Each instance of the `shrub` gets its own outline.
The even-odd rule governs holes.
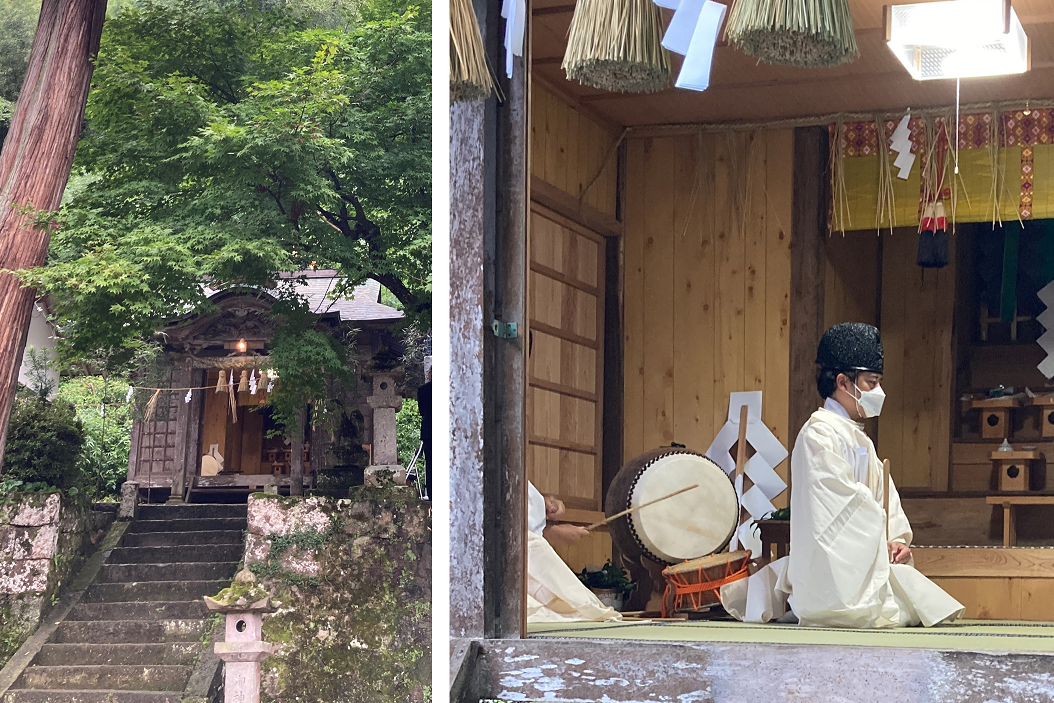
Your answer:
[[[81,461],[81,467],[86,489],[97,500],[119,495],[120,484],[127,478],[132,420],[132,404],[125,401],[125,392],[128,386],[126,378],[108,379],[98,376],[81,376],[62,379],[57,396],[62,400],[72,403],[85,431],[85,441]]]
[[[409,465],[421,442],[421,428],[422,420],[417,401],[413,399],[404,398],[402,407],[397,414],[397,448],[400,461],[404,467]],[[418,461],[418,467],[425,467],[425,460],[423,454]]]
[[[83,476],[79,466],[85,438],[83,426],[71,404],[63,401],[50,402],[40,397],[24,397],[16,398],[8,429],[7,443],[1,473],[7,478],[22,480],[27,483],[43,482],[62,490],[79,489],[83,482]]]

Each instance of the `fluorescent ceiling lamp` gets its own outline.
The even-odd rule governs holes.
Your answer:
[[[889,47],[916,80],[994,76],[1025,73],[1029,68],[1030,53],[1028,39],[1009,0],[942,0],[944,1],[888,6],[884,7],[886,39]]]

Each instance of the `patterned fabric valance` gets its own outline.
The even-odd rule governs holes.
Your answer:
[[[959,176],[954,176],[954,150],[950,146],[950,136],[955,130],[954,116],[914,117],[909,120],[910,140],[916,159],[906,180],[901,180],[892,164],[896,155],[879,143],[877,121],[853,121],[831,125],[832,185],[831,227],[834,231],[917,226],[926,200],[944,199],[950,219],[961,222],[981,222],[1054,218],[1054,109],[1041,109],[961,114],[957,133]],[[885,145],[889,144],[900,118],[881,119]],[[879,168],[883,152],[890,161],[889,169]]]

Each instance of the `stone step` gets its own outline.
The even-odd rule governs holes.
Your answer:
[[[109,603],[139,601],[188,601],[201,600],[205,595],[214,596],[220,591],[230,586],[230,579],[223,580],[187,581],[163,581],[93,584],[87,588],[82,599],[83,603]]]
[[[161,601],[97,603],[78,603],[67,616],[66,621],[159,620],[164,619],[207,619],[210,613],[202,600],[168,602]]]
[[[10,689],[2,699],[2,703],[181,703],[182,691],[174,692],[97,690],[65,690],[61,689],[39,690]]]
[[[243,546],[239,544],[141,547],[122,547],[113,549],[106,560],[107,564],[148,564],[200,562],[236,562],[242,559]]]
[[[155,520],[227,518],[247,518],[247,504],[214,504],[154,505],[146,504],[139,507],[137,520]]]
[[[93,665],[171,665],[188,666],[193,664],[202,647],[200,641],[188,642],[101,644],[45,644],[32,662],[34,666]]]
[[[51,644],[123,644],[189,642],[199,642],[203,636],[210,628],[210,620],[153,620],[141,621],[125,620],[123,621],[64,621],[59,624],[48,640]]]
[[[152,547],[165,546],[237,544],[242,544],[245,535],[242,530],[221,530],[219,531],[186,531],[164,532],[134,532],[126,533],[121,543],[120,547]]]
[[[182,691],[192,671],[192,667],[186,666],[154,665],[145,666],[135,665],[93,666],[30,666],[22,674],[16,683],[19,688],[37,689],[90,690],[170,691],[177,690]]]
[[[126,533],[163,532],[223,531],[235,530],[242,531],[246,529],[247,521],[246,517],[236,517],[232,518],[178,519],[152,520],[139,519],[133,522]]]
[[[95,583],[124,583],[146,581],[173,581],[182,580],[191,581],[231,579],[237,571],[238,562],[196,562],[184,563],[173,563],[143,564],[103,564]]]

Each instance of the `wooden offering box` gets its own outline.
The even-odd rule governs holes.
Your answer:
[[[1029,490],[1030,484],[1030,475],[1034,466],[1041,458],[1041,453],[1035,449],[1030,451],[993,451],[990,456],[993,462],[993,466],[998,476],[998,487],[1000,492],[1024,492]]]
[[[1010,414],[1012,410],[1021,407],[1021,400],[1013,397],[972,400],[970,407],[974,409],[979,409],[981,414],[980,419],[980,427],[981,437],[985,439],[1004,439],[1010,437]]]
[[[1041,435],[1044,438],[1054,438],[1054,395],[1044,395],[1031,398],[1028,405],[1037,407],[1039,411]]]

